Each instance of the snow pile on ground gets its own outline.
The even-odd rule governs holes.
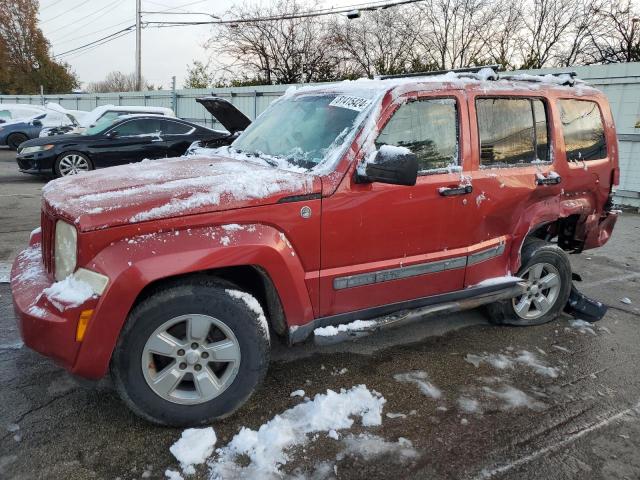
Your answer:
[[[282,413],[260,427],[257,431],[243,427],[225,447],[216,450],[216,457],[210,462],[212,479],[243,478],[262,478],[281,475],[280,467],[289,461],[287,449],[307,443],[307,434],[317,432],[328,432],[352,427],[356,416],[361,417],[362,426],[373,426],[380,425],[382,421],[382,410],[386,400],[378,393],[370,390],[363,384],[347,390],[343,389],[338,393],[328,389],[326,394],[317,394],[314,399],[300,404]],[[245,466],[240,465],[235,461],[240,459]]]
[[[183,431],[181,438],[170,447],[170,451],[179,462],[180,462],[183,472],[189,475],[195,473],[194,465],[203,464],[212,453],[217,440],[216,435],[212,427],[199,429],[191,428]]]
[[[341,324],[337,326],[331,326],[316,328],[314,331],[314,335],[319,336],[334,336],[343,333],[351,331],[358,331],[367,329],[373,327],[376,323],[375,321],[371,321],[355,320],[356,321],[346,324]]]
[[[512,369],[518,364],[527,366],[533,369],[536,374],[547,376],[551,378],[557,378],[560,373],[559,369],[555,367],[549,367],[533,353],[525,350],[521,350],[515,354],[510,352],[497,354],[491,354],[483,353],[482,355],[472,354],[466,354],[465,361],[473,365],[477,368],[483,363],[491,366],[499,370]]]
[[[427,373],[423,371],[412,371],[407,373],[395,374],[393,377],[396,381],[404,383],[413,383],[417,385],[420,390],[424,395],[434,399],[438,399],[441,398],[442,394],[441,390],[431,383],[428,378],[429,378]]]
[[[49,287],[44,289],[43,293],[47,298],[58,310],[63,311],[68,308],[76,307],[81,305],[95,294],[92,288],[86,281],[77,279],[73,275],[69,275],[63,280],[54,283]]]
[[[381,437],[374,435],[365,433],[358,435],[349,435],[344,438],[345,449],[338,456],[338,461],[346,454],[357,455],[361,457],[365,460],[369,460],[387,454],[391,455],[402,462],[406,460],[415,458],[419,456],[411,441],[401,436],[396,443],[387,441]]]
[[[480,405],[479,401],[475,399],[469,397],[463,396],[458,399],[458,405],[460,409],[466,413],[472,413],[481,412]]]

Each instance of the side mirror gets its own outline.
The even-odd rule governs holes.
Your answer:
[[[31,123],[33,124],[31,125],[38,127],[42,127],[43,125],[41,121],[37,119],[34,119]]]
[[[382,145],[377,152],[365,161],[365,162],[358,170],[356,177],[356,182],[361,183],[377,182],[398,185],[414,186],[416,182],[418,171],[418,165],[417,156],[407,148],[388,145]]]

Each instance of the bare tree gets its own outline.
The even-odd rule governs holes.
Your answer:
[[[430,0],[419,4],[417,13],[424,19],[421,34],[418,38],[418,43],[421,48],[422,55],[441,69],[464,67],[482,62],[487,55],[486,40],[483,30],[490,19],[491,12],[487,0]]]
[[[522,47],[522,33],[524,25],[522,0],[499,0],[492,4],[486,16],[488,21],[480,31],[484,44],[484,54],[481,58],[486,59],[487,63],[498,64],[504,69],[512,69],[517,67],[518,57]]]
[[[402,73],[413,70],[416,63],[416,42],[420,32],[419,17],[415,15],[415,8],[395,8],[369,12],[365,12],[362,17],[356,20],[343,19],[333,22],[330,32],[331,39],[342,53],[345,62],[344,71],[353,74],[363,75],[371,77],[377,74],[393,74]]]
[[[126,74],[119,71],[113,71],[108,74],[104,80],[95,82],[89,83],[87,87],[87,91],[94,93],[121,92],[137,91],[137,83],[135,73]],[[146,90],[162,89],[161,88],[147,83],[143,77],[142,82],[146,86]]]
[[[590,35],[592,49],[586,63],[607,63],[640,61],[640,12],[631,0],[611,0],[599,7],[595,13],[596,20],[601,28]]]
[[[228,12],[229,16],[239,19],[237,23],[220,27],[207,45],[218,57],[222,54],[232,59],[231,65],[219,65],[223,70],[251,72],[256,79],[260,79],[267,83],[295,83],[301,80],[308,81],[326,80],[327,73],[331,73],[339,61],[332,53],[332,49],[328,48],[325,22],[318,18],[282,19],[283,14],[295,14],[303,12],[313,7],[304,4],[299,0],[281,0],[266,7],[245,5],[234,7]],[[272,21],[251,21],[257,17],[273,17]]]
[[[524,26],[522,39],[522,68],[542,68],[558,55],[564,37],[570,30],[575,18],[579,16],[580,8],[579,2],[562,0],[532,0],[526,4],[524,11]]]

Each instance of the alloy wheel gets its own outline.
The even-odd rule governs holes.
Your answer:
[[[180,404],[198,404],[207,402],[219,396],[232,384],[238,372],[241,358],[240,345],[232,330],[223,322],[209,315],[194,314],[178,316],[167,321],[155,330],[145,344],[142,355],[142,368],[145,379],[152,391],[165,400]]]
[[[61,176],[75,175],[82,171],[86,171],[90,170],[90,168],[88,160],[82,156],[78,154],[70,154],[66,155],[60,160],[58,168]]]
[[[558,269],[553,265],[549,263],[536,263],[528,268],[520,275],[527,284],[527,288],[524,294],[512,300],[514,309],[517,315],[521,318],[531,320],[542,317],[552,309],[559,295],[561,287],[561,278]]]

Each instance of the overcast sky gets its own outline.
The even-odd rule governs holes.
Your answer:
[[[108,35],[135,23],[135,0],[40,0],[40,26],[51,44],[53,54],[58,55]],[[200,60],[206,63],[209,54],[202,46],[211,34],[211,26],[189,26],[170,28],[145,28],[142,35],[142,73],[148,82],[170,88],[172,75],[176,75],[178,88],[182,87],[186,74],[187,67],[194,60]],[[131,33],[120,38],[88,50],[62,55],[59,59],[68,62],[84,84],[103,79],[110,71],[134,72],[135,34]],[[142,12],[169,10],[176,12],[206,12],[221,15],[233,5],[244,2],[231,0],[142,0]],[[144,15],[142,19],[169,20],[206,20],[207,16],[165,15]],[[318,2],[324,7],[351,5],[363,3],[363,0],[325,0]],[[255,0],[249,3],[259,3]]]

